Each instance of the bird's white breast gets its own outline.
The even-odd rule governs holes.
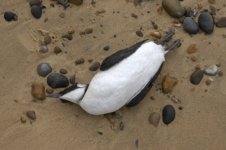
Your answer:
[[[135,96],[139,93],[155,74],[158,70],[164,60],[165,60],[164,55],[164,50],[162,46],[158,45],[152,42],[145,43],[134,53],[117,64],[107,70],[98,72],[93,78],[89,85],[88,89],[81,102],[80,101],[80,106],[86,111],[91,114],[98,115],[113,112],[119,109],[126,104]]]

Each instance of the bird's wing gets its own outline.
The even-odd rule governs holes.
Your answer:
[[[105,59],[103,61],[100,67],[101,72],[102,71],[106,70],[110,68],[121,61],[126,58],[132,54],[146,41],[148,40],[144,40],[142,41],[141,41],[135,44],[128,48],[123,49],[116,52],[109,56]]]

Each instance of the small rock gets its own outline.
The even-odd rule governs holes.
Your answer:
[[[160,114],[155,112],[151,113],[148,119],[150,124],[154,125],[156,128],[158,126],[160,119]]]
[[[199,28],[198,25],[193,18],[189,17],[186,17],[183,22],[183,27],[186,32],[190,34],[197,34],[199,32]]]
[[[209,0],[207,1],[211,4],[214,4],[215,2],[215,0]]]
[[[26,118],[22,116],[20,119],[21,123],[26,123]]]
[[[191,56],[190,58],[192,62],[195,62],[199,59],[195,56]]]
[[[44,44],[46,45],[50,44],[52,40],[50,35],[49,34],[45,34],[44,37]]]
[[[150,35],[155,38],[158,39],[160,39],[162,36],[160,32],[154,31],[155,32],[151,32]]]
[[[67,74],[67,70],[62,68],[61,68],[59,72],[62,74]]]
[[[208,78],[205,82],[207,84],[205,85],[210,85],[212,82],[212,80]]]
[[[63,6],[65,7],[63,8],[67,8],[69,6],[68,1],[69,0],[57,0],[58,4],[62,5]]]
[[[41,5],[42,4],[42,0],[28,0],[28,1],[30,5],[30,6],[37,5]]]
[[[123,131],[125,126],[123,122],[121,121],[119,124],[119,130]]]
[[[163,122],[167,125],[171,123],[175,118],[175,110],[173,106],[171,105],[166,105],[163,109],[162,114]]]
[[[61,37],[68,40],[72,40],[73,38],[72,34],[66,34]]]
[[[42,7],[38,5],[33,5],[31,8],[31,13],[33,16],[34,17],[37,19],[41,18],[42,14]]]
[[[4,11],[4,19],[9,22],[12,21],[16,21],[18,17],[17,16],[16,14],[10,11],[6,11],[5,13]]]
[[[103,135],[103,132],[102,131],[98,131],[96,132],[100,135]]]
[[[40,45],[40,47],[39,52],[42,53],[47,53],[48,51],[48,47],[45,45]]]
[[[45,93],[45,88],[44,84],[40,83],[34,83],[32,84],[31,95],[35,98],[40,100],[44,100],[46,96]]]
[[[213,18],[206,9],[205,11],[203,11],[200,15],[198,19],[198,23],[201,30],[207,34],[209,34],[213,32],[214,28],[214,22]]]
[[[62,13],[61,12],[59,16],[61,17],[59,18],[65,18],[65,13],[63,12]]]
[[[219,27],[226,27],[226,17],[222,17],[216,22],[216,26]]]
[[[71,84],[75,84],[76,82],[76,75],[72,75],[69,80]]]
[[[75,32],[75,30],[71,29],[73,30],[70,30],[66,33],[73,35]]]
[[[103,14],[107,11],[104,9],[100,9],[102,10],[97,10],[95,13],[95,15],[98,15]]]
[[[151,21],[151,23],[154,29],[158,29],[158,25],[153,21]]]
[[[26,114],[28,118],[32,120],[36,120],[36,115],[35,111],[27,111]]]
[[[61,53],[62,51],[63,50],[59,47],[58,46],[54,47],[54,53],[57,54]]]
[[[162,5],[163,7],[170,16],[178,18],[183,16],[185,13],[185,8],[182,7],[179,1],[180,0],[163,0],[162,3]]]
[[[132,17],[136,19],[139,17],[135,14],[133,13],[132,12],[131,17]]]
[[[80,58],[76,60],[75,63],[77,65],[82,64],[86,61],[85,60],[84,58]]]
[[[162,82],[162,89],[164,93],[171,93],[173,89],[176,85],[178,82],[176,78],[174,77],[168,76],[170,75],[165,75]]]
[[[46,93],[51,94],[54,92],[54,89],[50,88],[46,88]]]
[[[196,48],[196,44],[192,44],[188,46],[187,50],[186,50],[188,54],[192,54],[196,52],[197,52],[198,49]]]
[[[110,49],[110,45],[109,47],[108,45],[104,47],[103,50],[108,51]]]
[[[143,37],[143,32],[139,30],[137,32],[136,30],[136,35],[139,37]]]
[[[53,88],[64,88],[68,86],[69,84],[69,80],[64,75],[57,73],[51,73],[47,78],[47,82],[50,87]]]
[[[198,69],[192,73],[190,78],[190,82],[195,85],[198,85],[201,81],[203,78],[204,74],[203,70]]]
[[[212,76],[216,76],[218,74],[219,70],[217,66],[215,65],[211,65],[204,68],[204,73],[207,75]]]
[[[90,34],[93,33],[93,29],[91,28],[86,28],[85,30],[80,32],[80,35]]]
[[[99,69],[100,65],[100,63],[98,62],[94,62],[89,68],[90,71],[97,71]]]
[[[83,0],[69,0],[69,4],[70,3],[80,6],[79,5],[83,4]]]
[[[47,63],[42,63],[38,65],[37,68],[37,72],[40,76],[45,77],[50,73],[52,72],[52,67]]]

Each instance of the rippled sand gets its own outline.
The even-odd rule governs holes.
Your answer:
[[[96,7],[91,6],[89,0],[85,0],[82,6],[74,6],[65,10],[61,6],[50,7],[50,1],[43,0],[43,4],[47,7],[41,19],[37,20],[30,15],[30,7],[26,0],[19,1],[11,0],[2,0],[0,5],[1,9],[0,26],[0,81],[1,85],[0,96],[0,150],[48,150],[52,149],[59,150],[65,149],[113,150],[118,149],[131,150],[135,149],[150,150],[177,150],[211,150],[215,149],[220,150],[225,149],[226,129],[226,98],[226,81],[225,76],[219,77],[212,77],[214,81],[208,87],[205,83],[206,75],[199,85],[195,86],[189,83],[189,78],[196,65],[203,67],[210,64],[221,64],[220,68],[224,73],[226,69],[226,50],[225,39],[221,36],[226,33],[226,28],[215,28],[214,33],[208,36],[202,33],[192,36],[185,33],[181,27],[176,27],[176,37],[182,40],[182,46],[168,54],[163,69],[154,86],[140,104],[132,109],[124,108],[119,111],[120,115],[106,117],[102,116],[92,116],[87,114],[76,105],[64,104],[56,99],[50,99],[34,102],[30,92],[32,83],[38,81],[46,83],[45,79],[37,75],[36,66],[42,62],[48,62],[53,66],[53,70],[58,72],[60,68],[68,69],[68,76],[76,73],[77,81],[87,84],[95,73],[89,70],[89,59],[100,62],[107,56],[120,49],[146,38],[152,39],[150,32],[154,31],[150,21],[155,21],[162,33],[174,25],[174,19],[168,16],[164,10],[161,15],[157,11],[161,4],[161,0],[146,1],[136,7],[131,3],[124,0],[97,0]],[[162,107],[167,104],[172,104],[176,110],[176,119],[167,126],[160,121],[159,126],[155,127],[148,122],[149,115],[153,112],[161,113]],[[168,97],[157,90],[162,79],[167,73],[179,80],[171,95],[179,98],[182,103],[175,103]],[[55,35],[57,41],[50,44],[48,54],[42,55],[38,54],[38,42],[34,40],[41,37],[36,29],[44,29]],[[181,5],[189,7],[194,7],[200,4],[205,8],[209,8],[208,0],[184,0]],[[5,21],[2,14],[7,10],[14,10],[19,16],[18,21],[9,23]],[[215,7],[219,9],[216,16],[226,16],[225,0],[216,0]],[[76,30],[72,41],[62,41],[61,35],[72,29]],[[53,54],[53,47],[58,46],[63,42],[65,44],[64,53],[57,55]],[[24,113],[29,110],[35,110],[37,119],[31,123]],[[187,54],[186,49],[190,44],[196,44],[198,51],[193,54]],[[80,36],[79,32],[87,28],[93,28],[93,33],[88,35]],[[83,57],[86,63],[75,67],[74,60]],[[145,37],[139,37],[134,33],[141,28]],[[107,11],[102,14],[95,16],[95,12],[103,9]],[[124,124],[124,131],[118,130],[121,120]],[[191,55],[197,57],[196,63],[190,60]],[[111,46],[109,51],[102,50],[105,45]],[[26,123],[21,123],[20,117],[26,118]],[[137,19],[131,17],[132,12],[137,15]],[[65,18],[58,17],[64,12]],[[178,110],[181,105],[184,110]],[[155,97],[152,101],[150,97]],[[48,18],[47,22],[43,21]]]

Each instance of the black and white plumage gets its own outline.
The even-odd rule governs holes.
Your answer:
[[[133,106],[139,103],[144,97],[151,87],[153,82],[157,77],[161,69],[162,65],[165,60],[165,55],[167,51],[165,51],[165,47],[152,41],[142,41],[128,48],[119,51],[106,58],[101,65],[100,70],[92,79],[89,85],[85,85],[79,84],[66,89],[59,94],[59,98],[75,103],[81,106],[84,110],[90,114],[97,115],[105,114],[110,113],[116,111],[125,105],[129,106]]]

